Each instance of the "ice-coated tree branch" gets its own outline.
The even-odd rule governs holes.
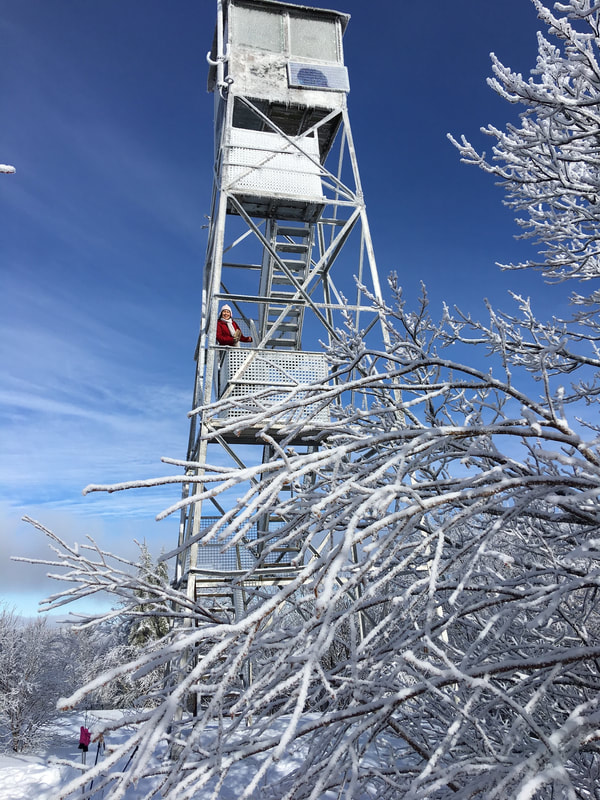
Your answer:
[[[540,19],[547,27],[550,40],[539,34],[537,63],[529,80],[511,70],[492,53],[493,78],[487,80],[492,89],[509,102],[522,104],[525,108],[520,117],[520,126],[508,125],[504,131],[490,125],[481,130],[494,140],[491,158],[480,152],[463,136],[460,141],[449,135],[465,163],[473,164],[499,178],[506,191],[508,206],[527,215],[517,220],[523,231],[522,238],[531,238],[542,247],[543,261],[508,266],[539,268],[547,278],[558,281],[573,278],[581,280],[597,279],[600,274],[600,239],[598,234],[600,217],[600,71],[598,56],[600,10],[594,0],[575,0],[554,6],[555,14],[539,0],[532,0]]]
[[[317,450],[305,452],[284,444],[268,465],[207,469],[204,492],[219,496],[237,485],[239,500],[218,525],[196,536],[200,547],[219,541],[223,549],[248,541],[248,524],[256,514],[270,512],[286,523],[252,541],[256,562],[235,580],[250,601],[245,619],[191,602],[183,590],[151,585],[153,605],[173,623],[169,635],[61,702],[67,707],[125,672],[144,674],[169,662],[169,681],[151,689],[156,708],[126,718],[133,731],[97,784],[120,798],[131,781],[142,781],[150,797],[219,797],[219,787],[242,763],[250,776],[242,797],[300,798],[321,797],[329,786],[356,799],[374,793],[380,798],[517,797],[534,785],[569,796],[591,782],[600,756],[597,749],[599,669],[600,458],[597,432],[577,421],[584,407],[577,386],[596,381],[596,358],[587,354],[597,332],[587,319],[588,336],[577,339],[564,330],[556,347],[554,324],[537,321],[530,304],[518,299],[514,315],[491,311],[487,324],[446,309],[441,321],[430,319],[425,292],[416,312],[409,311],[393,277],[396,304],[381,309],[394,333],[388,351],[365,351],[361,342],[345,342],[330,353],[339,380],[321,391],[337,411]],[[67,547],[51,536],[68,581],[116,592],[126,615],[139,607],[140,577],[107,555]],[[281,546],[296,551],[294,577],[275,587],[252,580]],[[286,410],[256,412],[261,437],[285,422]],[[490,353],[485,371],[452,356],[466,347]],[[276,768],[284,749],[299,765],[280,782]],[[366,361],[361,379],[354,381],[349,365]],[[76,595],[69,589],[53,598],[55,604]],[[398,401],[404,418],[416,422],[398,426]],[[73,782],[66,792],[81,792],[81,781]],[[251,664],[251,686],[241,679]],[[292,498],[280,492],[284,484],[292,486]],[[197,714],[185,713],[192,698]]]

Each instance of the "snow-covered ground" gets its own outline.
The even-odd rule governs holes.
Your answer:
[[[57,800],[61,795],[61,791],[76,775],[76,768],[55,762],[62,760],[81,762],[82,754],[78,747],[81,724],[91,729],[103,720],[112,719],[121,715],[120,711],[88,711],[86,719],[80,711],[62,714],[60,720],[52,726],[51,736],[47,745],[37,751],[21,754],[0,752],[0,800]],[[219,800],[237,800],[248,785],[259,766],[260,758],[247,759],[231,770],[219,791]],[[270,768],[267,779],[271,786],[283,786],[286,782],[286,777],[293,768],[298,766],[297,758],[303,754],[301,746]],[[140,800],[149,789],[147,782],[144,786],[129,787],[124,800]],[[96,744],[92,742],[86,755],[87,765],[93,765],[97,756],[102,757]],[[113,740],[105,742],[108,749],[122,741],[125,732],[112,734]],[[251,797],[262,800],[266,797],[264,787],[259,787]],[[337,794],[326,790],[321,796],[321,800],[334,800]],[[203,790],[208,798],[214,786],[214,781]],[[108,790],[104,794],[104,800],[109,797]],[[366,794],[365,800],[373,795]]]
[[[32,752],[17,754],[6,752],[0,752],[0,800],[56,800],[60,795],[60,790],[70,782],[77,774],[75,768],[56,762],[64,760],[82,762],[83,753],[79,748],[80,727],[84,725],[90,729],[106,720],[113,719],[121,716],[121,712],[103,710],[84,713],[80,711],[62,714],[52,726],[47,744]],[[93,765],[97,758],[102,758],[103,751],[99,750],[96,743],[92,742],[85,756],[88,766]],[[137,800],[142,795],[133,787],[126,793],[126,800]],[[123,738],[124,732],[113,734],[112,741],[107,741],[107,747],[118,744]]]
[[[19,754],[0,752],[0,800],[51,800],[57,797],[59,789],[75,776],[75,771],[71,768],[51,763],[54,759],[81,760],[81,753],[78,749],[80,727],[83,723],[83,716],[81,712],[62,715],[59,723],[52,726],[51,735],[46,746],[34,752]],[[94,756],[94,751],[90,750],[86,757]]]

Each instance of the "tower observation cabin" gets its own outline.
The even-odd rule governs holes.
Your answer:
[[[220,448],[219,459],[237,465],[265,463],[274,456],[270,445],[260,438],[255,420],[258,410],[273,408],[272,438],[292,426],[294,448],[320,448],[332,416],[332,408],[305,401],[314,387],[326,385],[333,379],[323,347],[347,335],[348,318],[363,337],[385,337],[385,330],[366,293],[381,295],[347,109],[350,86],[342,42],[350,16],[342,12],[268,0],[218,0],[215,34],[208,57],[208,90],[214,94],[214,178],[202,288],[202,311],[188,453],[188,472],[195,480],[184,488],[185,505],[180,525],[177,582],[187,585],[189,596],[212,595],[216,605],[243,614],[251,593],[240,578],[259,553],[252,539],[264,539],[286,521],[258,514],[252,531],[230,550],[202,540],[202,531],[216,525],[226,510],[215,501],[193,502],[212,448]],[[263,583],[282,583],[293,573],[291,553],[274,551],[264,568]],[[231,347],[218,340],[219,318],[226,303],[242,336]],[[294,410],[283,410],[293,400]]]

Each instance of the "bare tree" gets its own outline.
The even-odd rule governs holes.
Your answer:
[[[263,797],[317,798],[333,787],[347,797],[575,797],[591,785],[599,763],[596,739],[599,694],[598,542],[600,467],[597,437],[578,422],[579,395],[561,390],[561,359],[516,367],[513,344],[501,333],[503,322],[494,313],[488,326],[448,314],[440,323],[429,318],[425,294],[417,311],[407,311],[397,289],[397,306],[383,309],[393,338],[387,352],[367,352],[358,338],[330,353],[337,365],[335,384],[273,407],[255,413],[265,431],[294,417],[295,405],[354,396],[362,401],[344,406],[318,452],[297,453],[283,441],[276,460],[244,469],[210,468],[190,501],[224,492],[234,483],[244,490],[222,536],[225,547],[244,536],[254,510],[269,508],[289,522],[263,541],[263,559],[280,546],[298,550],[298,576],[277,590],[253,589],[253,569],[245,577],[245,591],[253,597],[245,620],[215,615],[174,590],[143,584],[155,599],[155,614],[192,621],[98,681],[171,662],[171,685],[154,687],[158,706],[127,720],[136,730],[114,755],[97,787],[114,784],[110,795],[119,798],[128,782],[147,778],[156,793],[184,799],[220,785],[241,763],[255,765],[243,798],[260,788]],[[109,571],[106,553],[87,558],[55,539],[66,581],[76,584],[54,602],[104,587],[130,601],[123,613],[135,613],[139,579],[117,562]],[[494,373],[451,359],[452,349],[494,343],[499,355]],[[275,774],[279,758],[293,751],[299,765],[282,780]],[[177,718],[190,693],[202,698],[197,716]],[[190,479],[185,474],[111,487],[115,490]],[[296,493],[293,504],[279,499],[281,484],[290,481]],[[246,687],[239,679],[245,663],[252,662],[253,683]],[[365,378],[346,379],[357,360],[365,362]],[[167,744],[176,757],[166,766],[157,759]],[[593,366],[567,364],[566,373],[595,371]],[[541,381],[542,395],[532,394],[531,370]],[[129,772],[105,772],[131,757]],[[408,425],[398,426],[398,393]],[[78,702],[89,688],[63,701],[66,706]],[[201,542],[209,542],[217,529],[203,533]]]
[[[56,702],[63,688],[61,667],[64,666],[59,645],[60,633],[50,628],[45,619],[23,620],[13,612],[3,609],[0,613],[0,742],[18,753],[37,745],[42,741],[48,725],[56,715]]]
[[[473,164],[498,177],[506,189],[508,206],[525,215],[517,220],[524,231],[523,238],[532,238],[544,248],[542,262],[529,262],[516,266],[539,268],[549,279],[558,280],[574,277],[585,281],[600,277],[599,225],[600,219],[600,141],[598,131],[600,115],[600,66],[598,62],[598,39],[600,32],[600,13],[596,0],[571,0],[553,5],[560,15],[555,15],[539,0],[532,0],[540,18],[547,26],[551,39],[538,34],[538,63],[529,80],[503,64],[495,55],[491,54],[494,77],[487,80],[492,89],[509,102],[525,105],[520,126],[508,125],[504,131],[490,125],[481,130],[495,140],[491,160],[462,137],[460,143],[450,136],[465,162]],[[598,302],[597,292],[592,301]]]

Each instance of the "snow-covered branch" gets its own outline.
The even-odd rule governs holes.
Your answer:
[[[416,312],[409,311],[393,278],[396,306],[383,308],[392,334],[388,351],[366,351],[360,340],[342,342],[330,353],[337,379],[321,393],[337,410],[317,449],[298,450],[285,442],[285,411],[255,410],[259,441],[277,425],[281,445],[267,465],[206,468],[202,484],[191,498],[226,495],[235,486],[239,499],[216,524],[194,536],[198,548],[248,546],[255,559],[232,578],[231,591],[243,590],[248,614],[238,619],[227,603],[191,602],[185,589],[147,583],[128,564],[94,548],[70,548],[48,532],[69,588],[50,600],[54,606],[99,587],[119,597],[125,616],[139,614],[139,591],[146,591],[155,613],[171,621],[170,633],[62,701],[67,707],[125,674],[156,675],[168,663],[170,676],[147,689],[156,707],[127,718],[132,733],[111,760],[115,769],[97,783],[118,799],[132,781],[141,781],[151,796],[190,800],[200,791],[217,798],[221,783],[243,765],[249,776],[243,797],[299,798],[322,797],[329,786],[356,798],[375,794],[378,798],[515,797],[534,784],[574,788],[588,786],[596,765],[600,671],[598,587],[600,582],[600,459],[597,430],[580,425],[581,386],[597,380],[596,328],[588,316],[578,339],[559,323],[537,321],[530,303],[516,297],[518,311],[511,316],[491,309],[487,325],[446,309],[440,322],[430,319],[425,292]],[[282,549],[295,554],[288,579],[267,585],[258,578]],[[251,520],[266,512],[284,521],[279,528],[249,536]],[[489,353],[486,371],[456,357],[468,348]],[[298,766],[281,781],[277,771],[283,748]],[[349,365],[366,364],[356,380]],[[82,781],[74,781],[67,791],[80,793]],[[149,492],[154,481],[131,486]]]
[[[523,238],[531,238],[542,247],[543,261],[530,261],[515,266],[539,268],[547,278],[560,281],[572,278],[586,281],[600,276],[600,238],[598,234],[600,216],[600,68],[598,58],[600,10],[593,0],[575,0],[554,6],[563,16],[556,16],[539,0],[532,0],[551,37],[558,41],[555,45],[539,34],[537,63],[529,80],[514,72],[492,54],[493,77],[488,82],[492,89],[509,102],[524,105],[520,127],[508,124],[504,132],[491,125],[481,130],[495,141],[492,158],[478,151],[464,136],[459,140],[449,136],[465,163],[473,164],[498,177],[506,189],[508,206],[528,216],[516,220],[524,231]]]

